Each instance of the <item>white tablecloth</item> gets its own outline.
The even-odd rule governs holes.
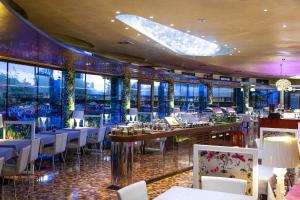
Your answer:
[[[175,186],[165,192],[154,199],[155,200],[256,200],[256,198],[252,196],[240,195],[228,193],[211,191],[205,190],[195,189],[191,188],[187,188]]]

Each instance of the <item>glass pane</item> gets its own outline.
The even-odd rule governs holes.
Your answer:
[[[4,115],[2,116],[6,115],[6,102],[7,86],[7,63],[5,62],[0,62],[0,114]]]
[[[76,73],[75,78],[75,109],[78,110],[85,110],[86,97],[85,92],[85,74],[81,73]]]
[[[140,87],[140,112],[151,112],[151,85],[149,84],[141,84]]]
[[[130,81],[130,107],[133,108],[137,108],[138,106],[137,96],[138,94],[138,80],[132,79]]]
[[[35,67],[24,65],[9,63],[8,74],[8,119],[11,120],[35,120],[36,116],[37,94],[36,82],[35,71]]]
[[[39,117],[47,117],[46,126],[52,128],[61,128],[62,106],[62,99],[61,95],[62,89],[62,71],[50,69],[43,68],[39,68],[38,71],[37,78],[38,76],[38,99]]]
[[[102,76],[87,74],[86,75],[86,96],[87,100],[86,109],[86,114],[99,115],[100,113],[104,113],[105,105],[105,81]]]

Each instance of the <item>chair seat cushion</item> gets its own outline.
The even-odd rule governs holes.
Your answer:
[[[49,147],[42,149],[41,153],[44,154],[48,154],[52,155],[54,152],[54,147]]]
[[[94,143],[92,144],[96,143],[100,143],[95,139],[97,138],[92,138],[88,137],[87,139],[87,143]]]
[[[77,142],[72,142],[68,144],[67,147],[68,148],[75,149],[79,148],[79,146]]]

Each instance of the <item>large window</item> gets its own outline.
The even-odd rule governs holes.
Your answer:
[[[38,122],[39,117],[47,117],[46,126],[49,128],[61,128],[62,124],[62,100],[61,96],[62,88],[62,71],[37,67],[38,66],[31,66],[13,63],[0,62],[0,111],[6,120],[25,121],[34,121]]]
[[[267,107],[271,104],[273,104],[276,106],[278,105],[279,101],[279,92],[276,90],[258,89],[254,90],[256,91],[250,92],[250,106],[254,108],[255,109],[261,109],[265,107]]]
[[[122,94],[123,82],[118,78],[108,78],[98,75],[89,74],[81,73],[76,73],[75,86],[75,106],[76,110],[84,110],[86,115],[92,115],[109,114],[109,121],[113,122],[119,122],[121,119],[121,112]]]
[[[38,113],[39,117],[47,117],[46,125],[52,128],[57,127],[55,128],[61,127],[62,105],[62,71],[43,68],[39,68],[37,76],[38,80]]]
[[[151,112],[151,84],[140,84],[140,110],[138,111],[143,112]]]
[[[12,120],[21,121],[19,120],[27,121],[31,121],[36,119],[37,115],[37,80],[35,74],[36,68],[31,66],[9,63],[8,68],[8,119]]]
[[[138,108],[138,80],[132,79],[130,81],[130,107],[133,108]]]
[[[234,89],[232,88],[217,87],[213,87],[213,104],[217,105],[222,107],[222,106],[226,107],[227,106],[233,106],[235,104],[234,99]]]
[[[207,101],[207,87],[203,85],[186,84],[176,83],[174,86],[174,96],[175,106],[180,108],[180,110],[184,112],[189,111],[193,111],[193,110],[197,112],[201,111],[206,107]]]
[[[0,62],[0,114],[5,115],[6,115],[6,103],[7,87],[7,63],[3,62]]]
[[[170,105],[169,102],[170,98],[169,97],[169,85],[168,83],[160,82],[154,82],[154,106],[153,111],[156,112],[157,112],[159,117],[162,118],[168,115]]]

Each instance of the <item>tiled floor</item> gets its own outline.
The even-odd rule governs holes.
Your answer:
[[[78,199],[105,200],[116,199],[116,192],[107,188],[111,185],[111,172],[110,153],[107,149],[104,153],[100,154],[90,153],[83,157],[79,160],[76,155],[68,155],[67,164],[65,168],[61,162],[56,163],[57,169],[53,172],[50,162],[43,163],[43,169],[36,171],[36,182],[28,186],[26,175],[22,185],[22,181],[17,181],[17,192],[15,193],[13,188],[13,184],[8,185],[5,183],[1,191],[1,199],[5,200],[16,199],[51,200]],[[184,148],[180,148],[179,155],[177,149],[167,151],[164,162],[162,156],[159,152],[149,154],[142,156],[136,154],[133,169],[133,182],[140,180],[152,178],[158,175],[162,175],[169,172],[187,167],[189,164],[188,150]],[[192,187],[192,170],[148,184],[148,192],[151,200],[171,187],[177,185],[185,187]],[[252,130],[247,133],[245,139],[250,146],[253,141],[254,135]]]
[[[109,152],[105,151],[102,155],[97,155],[93,153],[86,155],[86,158],[81,157],[80,162],[76,155],[70,156],[64,169],[61,162],[56,162],[57,170],[53,171],[50,162],[42,164],[47,166],[43,168],[39,171],[36,171],[36,175],[37,181],[29,187],[25,175],[24,184],[20,181],[17,181],[17,190],[16,194],[14,193],[13,184],[8,185],[4,184],[1,193],[2,200],[17,199],[44,199],[49,200],[60,199],[102,199],[100,200],[116,199],[116,192],[112,190],[107,189],[111,182],[111,173]],[[164,173],[187,166],[188,160],[187,155],[178,155],[173,151],[168,151],[165,158],[165,162],[162,162],[162,157],[160,153],[152,153],[142,157],[140,156],[136,156],[134,168],[135,175],[132,180],[135,181],[164,174]],[[186,186],[190,187],[192,183],[192,172],[190,171],[177,175],[152,183],[148,185],[150,199],[152,199],[172,186],[177,185]]]

